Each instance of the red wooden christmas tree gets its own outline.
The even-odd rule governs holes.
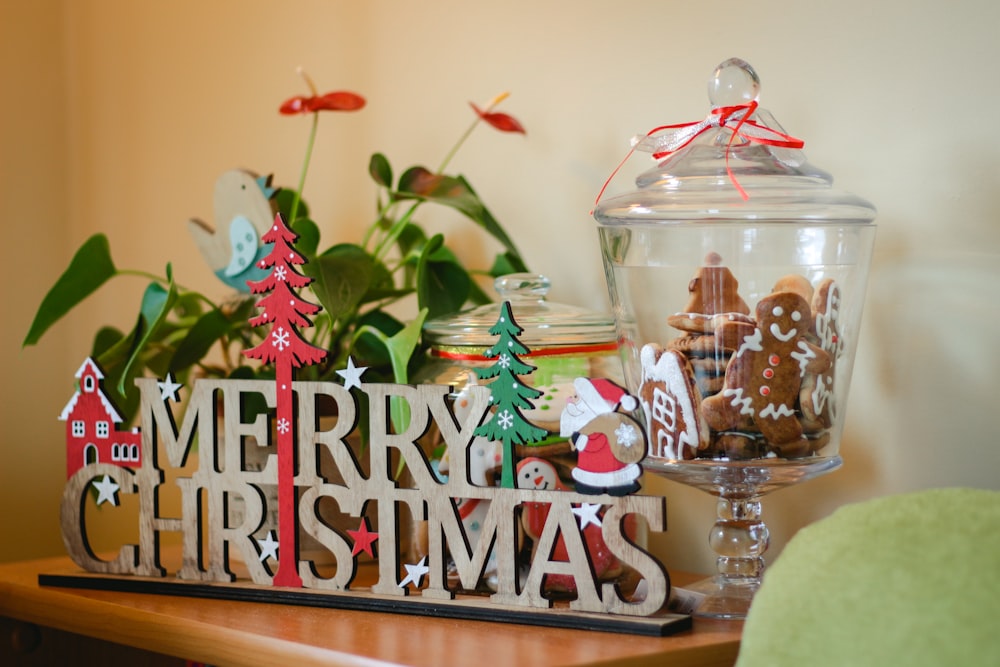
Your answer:
[[[271,273],[260,282],[247,281],[253,294],[268,293],[256,303],[263,312],[249,321],[252,326],[271,325],[270,333],[261,344],[243,352],[247,356],[274,365],[276,377],[276,418],[278,469],[278,499],[279,565],[273,579],[274,585],[296,587],[303,586],[297,571],[298,554],[294,480],[295,470],[295,451],[293,421],[292,369],[317,363],[326,357],[326,351],[311,344],[300,336],[298,328],[313,326],[307,316],[316,314],[321,307],[301,299],[294,290],[307,286],[313,280],[295,271],[294,267],[307,261],[292,247],[298,236],[290,230],[278,213],[271,229],[262,236],[262,240],[273,245],[271,253],[258,263],[261,268],[272,268]]]

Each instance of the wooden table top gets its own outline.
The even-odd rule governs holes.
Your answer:
[[[420,616],[144,594],[38,586],[38,574],[72,571],[75,567],[67,556],[0,565],[0,615],[116,643],[216,665],[311,665],[361,667],[396,665],[416,667],[464,667],[484,658],[491,666],[622,665],[669,667],[733,665],[738,651],[742,623],[695,619],[693,628],[663,638]],[[671,572],[673,583],[683,586],[697,577]]]

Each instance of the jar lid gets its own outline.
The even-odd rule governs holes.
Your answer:
[[[761,80],[747,62],[734,58],[719,64],[709,82],[710,113],[704,120],[660,127],[633,140],[633,150],[650,152],[659,164],[636,177],[637,190],[599,201],[593,214],[602,225],[645,224],[672,224],[714,222],[870,223],[875,217],[875,206],[862,198],[833,188],[830,174],[808,163],[801,149],[804,142],[786,133],[771,114],[757,105]]]
[[[546,301],[551,284],[549,279],[543,275],[528,273],[517,273],[498,277],[493,284],[500,300],[510,302],[512,315],[523,331],[518,339],[534,353],[550,348],[558,347],[561,354],[578,353],[612,352],[617,350],[615,324],[611,316],[572,306]],[[500,314],[500,306],[495,302],[463,311],[451,317],[430,320],[424,324],[424,333],[428,342],[436,348],[459,347],[489,348],[497,341],[488,330],[495,325]]]

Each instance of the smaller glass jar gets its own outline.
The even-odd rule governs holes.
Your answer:
[[[547,461],[559,477],[552,489],[574,489],[572,471],[578,460],[568,439],[559,435],[561,414],[568,398],[575,393],[573,382],[578,378],[605,378],[624,386],[624,380],[613,317],[588,310],[546,301],[551,282],[544,275],[521,273],[498,277],[494,284],[500,302],[509,301],[513,319],[523,330],[518,339],[530,352],[518,356],[536,369],[519,380],[543,392],[531,408],[520,411],[527,420],[549,433],[541,442],[515,446],[515,461],[548,481]],[[490,368],[496,361],[483,355],[498,341],[489,331],[500,315],[500,303],[490,303],[462,312],[453,317],[431,320],[425,324],[424,335],[430,346],[430,361],[414,379],[419,383],[450,385],[456,413],[461,419],[462,394],[467,387],[481,383],[475,370]],[[599,530],[584,533],[586,547],[592,555],[595,576],[602,582],[615,582],[623,592],[632,593],[639,579],[635,570],[609,554]],[[480,486],[499,486],[500,462],[499,449],[470,444],[468,468],[471,483]],[[575,595],[575,580],[570,576],[548,576],[542,592],[555,597]],[[448,455],[432,427],[423,445],[439,465],[441,474],[447,474]],[[625,530],[629,540],[643,548],[648,543],[648,526],[632,514],[626,519]],[[526,544],[521,557],[528,558],[539,526],[530,511],[520,520]],[[459,499],[458,510],[469,530],[471,540],[477,539],[474,514],[481,506]],[[496,584],[491,557],[480,586],[495,591]],[[427,530],[417,525],[416,557],[422,556],[420,538]],[[449,569],[449,581],[458,582]]]
[[[578,377],[605,378],[623,384],[623,376],[616,339],[615,323],[611,316],[578,307],[550,302],[546,298],[552,284],[546,276],[532,273],[517,273],[499,277],[493,282],[500,302],[509,301],[514,319],[523,330],[518,339],[531,351],[520,358],[537,368],[529,375],[521,378],[526,384],[544,392],[531,409],[523,411],[524,418],[549,432],[550,436],[537,443],[519,446],[515,453],[518,458],[533,456],[557,460],[561,478],[568,463],[560,458],[570,452],[569,442],[559,436],[559,418],[566,400],[573,392],[572,382]],[[488,332],[496,323],[500,310],[498,303],[490,303],[464,311],[452,317],[429,320],[424,327],[424,337],[430,345],[430,361],[415,378],[416,382],[448,385],[453,387],[452,397],[457,398],[468,385],[480,383],[474,371],[490,367],[494,362],[483,354],[496,343],[496,337]]]

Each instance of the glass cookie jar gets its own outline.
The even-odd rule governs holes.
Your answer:
[[[605,272],[617,327],[626,386],[639,400],[650,446],[642,468],[717,496],[717,520],[709,532],[709,543],[717,554],[717,575],[690,588],[702,594],[695,615],[719,618],[744,618],[760,582],[769,535],[761,514],[761,495],[835,470],[841,465],[840,442],[875,233],[875,208],[864,199],[834,188],[831,175],[806,161],[801,141],[785,132],[770,113],[758,107],[759,77],[746,62],[734,58],[719,65],[709,82],[710,111],[704,120],[661,127],[633,141],[634,150],[650,152],[658,163],[637,177],[635,190],[604,199],[595,208]]]
[[[787,134],[770,114],[757,106],[760,79],[747,63],[734,59],[720,65],[708,86],[712,110],[704,121],[664,127],[637,140],[636,149],[652,152],[659,164],[638,176],[636,190],[600,201],[595,210],[608,285],[619,330],[626,383],[644,405],[653,460],[792,458],[837,455],[875,232],[873,206],[863,199],[833,188],[830,175],[808,163],[797,139]]]

